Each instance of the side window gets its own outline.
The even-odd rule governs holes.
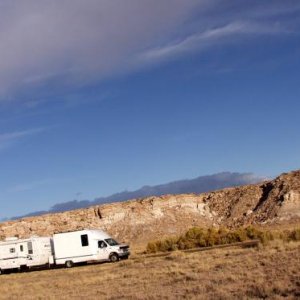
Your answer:
[[[24,249],[23,245],[20,245],[20,252],[23,252],[24,250]]]
[[[98,248],[103,248],[107,247],[106,243],[103,241],[98,241]]]
[[[15,248],[11,248],[9,249],[10,253],[15,253]]]
[[[28,254],[33,254],[33,247],[32,242],[28,242],[27,244],[28,250]]]
[[[82,247],[88,246],[89,244],[88,235],[86,234],[82,235],[81,236],[81,241]]]

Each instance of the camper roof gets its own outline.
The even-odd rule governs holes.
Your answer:
[[[76,230],[68,231],[54,233],[54,237],[56,235],[64,234],[78,233],[91,233],[94,237],[99,238],[105,239],[106,238],[111,238],[111,236],[102,230],[98,229],[80,229]]]

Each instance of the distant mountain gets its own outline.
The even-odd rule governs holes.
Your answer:
[[[22,216],[11,218],[12,219],[17,219],[23,217],[35,216],[50,213],[60,212],[82,208],[88,207],[93,205],[123,201],[151,196],[159,196],[169,194],[201,193],[222,189],[228,187],[234,187],[242,185],[253,184],[260,182],[267,178],[258,177],[251,173],[238,173],[225,172],[206,176],[201,176],[194,179],[188,179],[170,182],[169,183],[153,186],[146,186],[134,191],[125,191],[105,197],[100,197],[91,201],[87,200],[80,200],[82,201],[75,200],[56,204],[49,209],[50,210],[33,212],[29,214]]]

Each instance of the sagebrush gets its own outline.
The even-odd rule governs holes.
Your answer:
[[[166,251],[183,250],[202,247],[208,247],[216,245],[221,245],[228,244],[250,240],[258,239],[264,244],[271,240],[278,239],[286,241],[300,241],[300,228],[292,230],[287,230],[279,232],[278,231],[262,230],[256,228],[252,226],[235,229],[218,228],[200,228],[196,227],[192,228],[182,235],[178,237],[173,237],[148,243],[146,250],[147,253],[166,252]]]

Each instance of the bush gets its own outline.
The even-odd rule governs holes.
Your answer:
[[[296,229],[295,229],[290,232],[288,236],[288,240],[291,241],[300,241],[300,228]]]
[[[242,227],[234,230],[230,230],[225,228],[209,228],[207,229],[195,227],[190,229],[184,234],[176,238],[168,238],[163,240],[151,242],[148,243],[146,251],[148,253],[164,252],[178,250],[183,250],[195,248],[207,247],[217,245],[229,244],[251,240],[258,239],[264,244],[276,238],[286,241],[300,241],[300,229],[296,229],[291,231],[286,231],[278,233],[264,230],[264,231],[258,229],[252,226]]]
[[[161,241],[149,242],[147,245],[147,247],[146,252],[149,253],[164,252],[177,250],[178,248],[178,239],[174,238],[169,238]]]
[[[146,252],[149,253],[155,253],[159,251],[160,251],[157,246],[157,242],[149,242],[147,245]]]

